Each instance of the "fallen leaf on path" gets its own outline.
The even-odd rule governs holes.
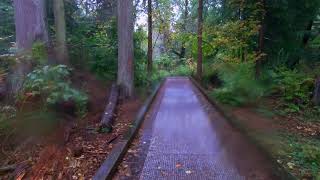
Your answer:
[[[181,168],[182,166],[182,164],[178,163],[176,164],[176,168]]]

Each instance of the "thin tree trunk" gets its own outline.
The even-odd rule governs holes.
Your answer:
[[[265,7],[265,0],[262,0],[263,10],[264,11],[262,16],[260,29],[259,30],[259,36],[258,49],[258,53],[259,57],[256,61],[256,79],[258,79],[259,78],[261,74],[262,62],[264,59],[265,58],[263,54],[264,52],[265,40],[264,42],[265,30],[266,27],[265,22],[265,16],[266,12]]]
[[[197,70],[197,77],[200,81],[202,78],[202,64],[203,56],[202,47],[202,43],[203,25],[203,0],[199,0],[198,3],[199,3],[198,6],[198,53]]]
[[[149,77],[152,73],[153,66],[152,62],[153,63],[153,45],[152,46],[153,42],[152,33],[153,29],[152,18],[152,0],[148,0],[148,46],[147,59],[148,57],[147,64],[147,69]]]
[[[259,78],[261,74],[261,70],[262,62],[264,58],[263,56],[264,42],[264,30],[265,26],[264,24],[260,27],[259,34],[259,48],[258,53],[259,57],[256,61],[256,78]]]
[[[303,46],[306,47],[309,41],[310,37],[310,32],[312,29],[312,28],[314,21],[312,20],[311,19],[308,23],[306,30],[307,31],[309,32],[305,33],[305,34],[303,38]]]
[[[120,89],[120,97],[125,98],[132,97],[133,93],[134,68],[133,39],[133,4],[132,0],[118,0],[118,38],[118,70],[117,83]]]
[[[68,57],[68,52],[66,40],[66,27],[65,14],[64,1],[62,0],[53,0],[54,17],[55,21],[56,39],[56,46],[55,50],[56,58],[57,62],[61,64],[69,64]]]
[[[187,31],[188,16],[188,12],[189,0],[185,0],[185,6],[184,19],[183,30],[185,34]],[[187,43],[183,42],[181,47],[180,58],[184,58],[186,53],[186,47],[185,47],[186,45],[185,44]]]

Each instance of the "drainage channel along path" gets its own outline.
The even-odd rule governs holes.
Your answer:
[[[165,81],[144,121],[139,133],[133,142],[113,178],[114,179],[144,179],[148,180],[159,179],[223,179],[227,180],[248,179],[279,179],[272,171],[272,165],[265,156],[260,153],[256,147],[248,142],[243,135],[229,125],[222,115],[210,104],[188,78],[179,77],[175,78],[169,78]]]

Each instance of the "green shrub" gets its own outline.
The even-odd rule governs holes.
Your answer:
[[[32,49],[31,55],[33,60],[34,60],[39,64],[45,64],[48,58],[47,51],[45,44],[40,42],[37,42],[33,44]]]
[[[240,64],[226,63],[220,66],[218,73],[219,77],[223,82],[222,87],[214,90],[212,94],[217,100],[223,103],[234,105],[242,105],[247,104],[254,103],[267,93],[267,89],[268,89],[266,85],[262,85],[262,83],[255,79],[253,68],[253,63],[242,63]]]
[[[149,81],[148,83],[148,76],[146,68],[146,64],[142,62],[137,62],[136,60],[135,65],[135,70],[134,75],[135,81],[135,85],[141,87],[141,86],[145,86],[148,85]]]
[[[150,85],[150,77],[148,77],[146,61],[147,60],[146,53],[143,47],[144,43],[145,38],[146,40],[146,35],[145,31],[141,28],[138,28],[136,32],[134,32],[134,69],[135,67],[134,76],[135,80],[134,78],[135,85],[141,87]]]
[[[273,85],[273,92],[280,95],[283,102],[283,107],[285,108],[285,112],[291,113],[300,111],[301,109],[306,107],[311,101],[312,92],[314,84],[314,79],[303,73],[296,70],[291,70],[284,67],[280,67],[271,73],[271,76],[274,82]]]
[[[319,175],[320,163],[320,151],[319,142],[315,141],[311,141],[309,140],[306,142],[300,142],[300,141],[296,139],[295,141],[290,142],[291,152],[289,153],[293,160],[296,165],[303,167],[303,169],[310,171],[315,176]]]
[[[1,103],[0,108],[0,138],[2,134],[7,134],[13,130],[15,128],[12,128],[11,124],[16,116],[17,115],[17,111],[15,107],[7,105],[2,105]]]
[[[49,105],[56,105],[61,102],[72,101],[75,103],[78,115],[84,115],[86,111],[86,107],[88,99],[85,94],[71,87],[71,83],[69,79],[70,74],[71,70],[67,66],[63,65],[59,65],[55,66],[45,66],[37,69],[28,74],[26,80],[24,84],[24,95],[33,96],[40,96],[41,98],[45,98],[45,102]]]
[[[100,78],[104,79],[111,80],[115,79],[117,70],[117,38],[116,21],[113,19],[107,22],[92,24],[94,23],[88,23],[86,20],[82,19],[73,30],[70,34],[69,43],[73,46],[70,50],[71,63],[76,66],[89,70],[94,73]]]
[[[116,25],[116,21],[112,20],[113,21],[100,25],[96,28],[95,32],[92,36],[87,39],[88,43],[87,45],[89,49],[89,57],[90,61],[89,62],[91,71],[96,73],[99,76],[105,79],[109,79],[110,80],[115,79],[117,70],[117,42]]]
[[[157,81],[161,81],[160,80],[171,75],[170,72],[169,72],[165,70],[158,70],[154,72],[152,76],[152,80],[153,82]]]
[[[174,59],[175,58],[170,57],[168,54],[164,54],[160,56],[156,58],[155,58],[154,62],[156,67],[157,67],[157,69],[165,70],[169,71],[173,69],[173,67],[177,66],[176,65],[176,63]]]
[[[192,73],[192,71],[188,66],[184,65],[181,65],[177,66],[174,72],[175,75],[184,76],[190,76]]]

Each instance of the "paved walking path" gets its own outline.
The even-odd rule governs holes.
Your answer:
[[[188,78],[170,78],[166,80],[156,100],[157,106],[152,107],[154,114],[140,132],[139,140],[141,144],[148,142],[148,146],[144,148],[144,153],[140,153],[141,159],[139,163],[143,163],[140,168],[138,178],[143,179],[221,179],[229,180],[256,179],[276,179],[272,174],[269,162],[262,156],[256,148],[246,141],[244,137],[237,131],[232,128],[226,121],[207,101],[194,86]]]

